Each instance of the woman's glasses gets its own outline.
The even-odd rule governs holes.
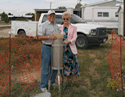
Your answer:
[[[63,18],[63,20],[69,20],[69,18]]]
[[[51,16],[55,17],[55,14],[51,14],[48,16],[53,17]]]

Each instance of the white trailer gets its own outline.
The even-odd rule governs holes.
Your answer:
[[[118,7],[99,7],[101,6],[97,7],[99,6],[96,6],[92,7],[86,7],[84,10],[84,16],[81,18],[83,18],[90,24],[96,24],[103,25],[107,28],[118,28],[118,17],[117,13]]]

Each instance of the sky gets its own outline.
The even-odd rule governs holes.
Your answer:
[[[17,0],[19,1],[15,0],[0,0],[0,13],[4,12],[3,11],[8,14],[9,12],[13,14],[14,15],[25,15],[25,13],[29,13],[29,12],[33,13],[36,11],[33,9],[49,9],[50,7],[50,2],[52,2],[52,4],[51,8],[54,9],[59,7],[60,6],[70,7],[75,8],[75,5],[80,1],[78,0]],[[95,2],[105,1],[103,0],[82,0],[81,4],[84,4],[82,5],[86,4],[97,3]]]

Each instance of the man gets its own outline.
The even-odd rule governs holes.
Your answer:
[[[51,56],[52,50],[51,52],[52,46],[53,39],[54,40],[58,38],[53,34],[60,34],[60,32],[61,32],[59,28],[56,24],[54,20],[55,20],[55,11],[53,10],[49,10],[47,14],[47,19],[48,19],[47,21],[43,23],[42,27],[42,31],[38,32],[38,39],[44,40],[41,42],[43,42],[41,50],[41,83],[40,85],[41,91],[46,92],[47,92],[48,80],[48,79],[51,75],[51,68],[49,70],[49,66],[51,67]],[[53,72],[50,82],[52,86],[53,84],[54,86],[56,77],[57,73],[57,70],[53,70]]]

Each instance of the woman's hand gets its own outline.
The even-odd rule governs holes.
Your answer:
[[[71,44],[71,42],[68,43]]]
[[[69,42],[64,41],[63,44],[67,44]]]

